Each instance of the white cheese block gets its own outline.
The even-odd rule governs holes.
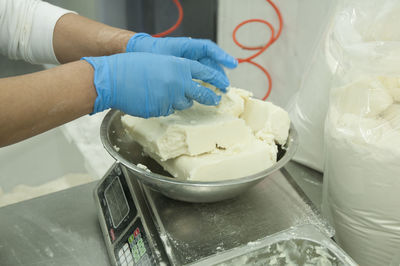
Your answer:
[[[182,111],[178,111],[170,116],[146,119],[124,115],[122,118],[122,123],[136,141],[144,147],[145,152],[155,154],[160,157],[162,161],[182,155],[198,155],[203,153],[210,152],[217,147],[226,148],[234,145],[239,142],[247,142],[252,136],[251,131],[243,120],[229,114],[225,114],[219,113],[217,109],[195,103],[192,108]]]
[[[264,140],[265,138],[270,139],[271,137],[267,135],[272,135],[277,143],[281,144],[285,144],[287,140],[290,126],[290,120],[287,112],[281,108],[269,102],[265,102],[257,99],[249,98],[246,100],[244,112],[242,113],[241,118],[245,120],[248,126],[252,129],[254,133],[259,139]]]
[[[252,96],[251,92],[236,88],[230,88],[228,92],[225,94],[220,94],[222,95],[220,104],[216,107],[219,113],[230,114],[236,117],[238,117],[244,112],[245,106],[245,102]]]
[[[271,103],[251,98],[251,92],[236,88],[230,88],[227,93],[221,93],[213,87],[207,84],[203,84],[222,96],[220,104],[216,106],[206,106],[196,103],[190,108],[182,111],[178,111],[169,116],[146,119],[124,115],[121,120],[125,128],[133,138],[143,147],[144,151],[159,163],[167,171],[176,178],[200,181],[210,181],[240,178],[262,171],[272,166],[277,160],[277,144],[284,144],[288,137],[290,122],[287,112]]]
[[[219,104],[216,108],[219,113],[230,114],[238,118],[244,111],[245,103],[249,98],[254,95],[249,91],[238,88],[232,87],[227,88],[227,92],[223,93],[218,89],[214,86],[208,83],[203,82],[199,80],[195,80],[200,83],[204,86],[212,90],[217,94],[222,96]]]
[[[268,144],[254,138],[252,142],[225,150],[218,150],[214,152],[196,156],[189,156],[185,155],[165,161],[158,160],[165,170],[178,179],[198,181],[213,181],[240,178],[254,174],[264,170],[272,166],[277,161],[277,146],[274,144]],[[158,157],[150,156],[156,159]]]

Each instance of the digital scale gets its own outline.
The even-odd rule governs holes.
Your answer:
[[[315,211],[312,204],[293,180],[285,169],[278,171],[238,197],[220,202],[212,203],[188,203],[174,200],[166,197],[142,184],[131,171],[127,170],[121,163],[115,163],[99,183],[94,192],[95,200],[99,210],[99,220],[112,264],[124,266],[131,265],[212,265],[223,255],[237,248],[244,248],[251,243],[264,239],[291,228],[303,225],[312,225],[324,234],[327,241],[332,241],[333,231]]]
[[[101,181],[96,187],[94,197],[100,209],[99,217],[102,230],[111,261],[115,265],[127,266],[128,265],[160,265],[161,261],[166,261],[166,255],[157,247],[161,245],[160,240],[155,237],[156,231],[152,222],[144,199],[142,193],[142,189],[140,185],[134,178],[130,178],[130,174],[119,164],[114,164]]]

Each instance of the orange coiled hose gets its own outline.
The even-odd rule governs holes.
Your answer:
[[[252,19],[246,20],[237,25],[234,29],[232,36],[234,42],[241,48],[247,50],[258,50],[256,53],[246,58],[237,58],[239,63],[248,63],[253,65],[257,67],[264,72],[268,80],[268,88],[267,92],[262,99],[265,100],[269,97],[272,89],[272,79],[268,71],[261,65],[253,61],[251,61],[264,52],[280,37],[282,30],[283,25],[283,21],[281,13],[278,7],[270,0],[266,0],[272,7],[276,13],[278,17],[279,21],[279,27],[277,32],[275,36],[275,30],[272,24],[266,20],[258,19]],[[265,24],[269,28],[271,32],[271,36],[268,42],[263,46],[258,46],[254,47],[250,46],[246,46],[242,44],[237,40],[236,35],[237,31],[243,26],[250,23],[255,23],[253,22]],[[183,17],[183,10],[179,0],[173,0],[173,1],[177,8],[179,13],[178,19],[174,25],[165,31],[160,33],[154,34],[153,37],[162,37],[167,35],[171,33],[178,28],[182,21]]]
[[[268,89],[266,95],[261,99],[266,100],[269,96],[272,89],[272,80],[270,75],[268,71],[264,67],[257,63],[252,60],[266,51],[268,47],[269,47],[278,39],[281,34],[283,23],[283,21],[281,13],[277,6],[270,0],[266,0],[273,8],[278,16],[279,22],[279,26],[276,36],[274,28],[271,23],[265,20],[259,19],[252,19],[246,20],[237,25],[234,29],[232,36],[234,42],[241,48],[247,50],[259,50],[256,53],[246,58],[237,58],[239,63],[248,63],[253,65],[259,68],[267,76],[268,82]],[[252,47],[250,46],[246,46],[242,44],[237,40],[236,36],[237,30],[246,24],[255,22],[262,23],[268,26],[271,32],[271,36],[268,42],[263,46]]]

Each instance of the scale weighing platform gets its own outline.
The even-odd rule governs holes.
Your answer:
[[[293,180],[285,169],[276,172],[237,198],[220,202],[202,204],[181,202],[168,198],[140,183],[134,175],[119,163],[115,163],[99,183],[94,192],[95,200],[99,210],[99,219],[111,262],[115,265],[206,265],[210,265],[210,261],[235,248],[242,247],[294,227],[303,225],[312,224],[330,240],[334,233],[319,215],[311,202]]]

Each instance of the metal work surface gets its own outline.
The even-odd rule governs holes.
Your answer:
[[[302,165],[293,161],[286,164],[283,171],[292,178],[295,182],[300,188],[307,196],[312,202],[318,211],[319,212],[321,210],[322,200],[323,175],[322,173]]]
[[[153,207],[159,208],[156,217],[160,226],[162,240],[169,245],[166,250],[176,264],[186,263],[255,241],[292,226],[307,223],[313,223],[320,227],[326,228],[305,202],[308,200],[291,177],[278,172],[239,197],[228,201],[210,204],[193,204],[176,201],[165,197],[155,191],[147,191],[151,196]],[[27,265],[73,265],[82,266],[97,265],[101,266],[110,264],[97,216],[97,211],[92,195],[96,182],[72,188],[34,199],[0,208],[0,266]],[[281,171],[286,174],[290,166],[290,174],[299,179],[309,178],[305,167],[291,162]],[[305,186],[311,186],[309,182],[304,182]],[[316,183],[322,179],[315,178]],[[318,190],[319,185],[314,187]],[[302,173],[300,177],[295,176]]]
[[[100,228],[96,210],[92,195],[96,182],[87,184],[34,199],[0,208],[0,266],[6,266],[27,265],[32,266],[36,265],[79,266],[101,266],[110,265],[109,259]]]
[[[290,176],[286,176],[280,172],[276,172],[270,178],[266,179],[239,197],[221,202],[204,204],[193,204],[172,200],[150,189],[145,189],[160,230],[160,234],[172,263],[176,265],[182,265],[191,263],[203,258],[211,256],[221,251],[231,249],[265,237],[297,225],[308,224],[314,224],[326,233],[328,237],[333,236],[333,231],[313,210],[312,204]]]

